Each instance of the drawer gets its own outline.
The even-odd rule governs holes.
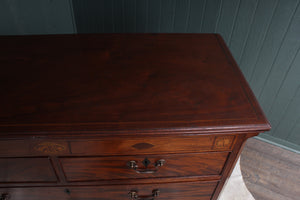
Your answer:
[[[0,183],[7,183],[30,182],[56,182],[57,180],[56,176],[50,161],[48,158],[0,158]]]
[[[88,138],[74,139],[39,139],[17,140],[0,140],[0,156],[14,157],[31,156],[40,156],[49,155],[53,156],[57,155],[59,156],[76,155],[80,156],[105,155],[137,155],[148,154],[189,153],[196,152],[219,151],[231,151],[234,144],[236,136],[232,135],[202,135],[174,136],[171,135],[167,136],[143,136],[127,137],[123,136],[115,137],[111,136],[86,139]]]
[[[72,154],[85,155],[132,155],[141,154],[182,153],[198,152],[211,151],[222,151],[231,150],[234,142],[235,136],[233,135],[205,136],[201,135],[187,136],[173,136],[138,136],[130,138],[122,137],[114,137],[90,140],[82,140],[70,141],[70,146]]]
[[[0,194],[3,197],[7,196],[7,200],[53,200],[55,199],[64,200],[132,200],[139,199],[150,200],[180,200],[184,199],[195,200],[210,200],[216,186],[218,182],[214,181],[215,182],[192,182],[170,183],[152,184],[130,185],[101,186],[56,187],[50,187],[42,188],[44,187],[32,188],[0,188]],[[135,196],[137,198],[132,198],[131,196]],[[156,195],[159,196],[152,197]]]
[[[65,175],[68,181],[81,181],[104,180],[118,179],[139,178],[171,177],[190,176],[220,175],[229,153],[227,152],[213,152],[209,153],[198,153],[182,154],[160,155],[129,156],[96,157],[69,157],[59,158]]]
[[[7,157],[13,157],[34,156],[56,155],[63,155],[70,154],[69,150],[68,141],[64,140],[58,140],[60,139],[55,140],[37,139],[11,139],[9,140],[0,140],[0,156],[2,157],[6,156]]]

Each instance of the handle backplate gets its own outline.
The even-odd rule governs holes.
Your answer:
[[[131,200],[156,200],[160,193],[161,192],[157,189],[153,190],[151,195],[147,196],[139,196],[137,191],[135,190],[130,191],[128,194]]]
[[[154,166],[156,167],[153,169],[146,169],[148,168],[143,169],[139,169],[139,166],[138,166],[136,161],[129,161],[127,164],[128,167],[135,170],[137,172],[135,173],[145,174],[156,173],[158,171],[159,167],[162,167],[165,163],[166,161],[163,159],[161,159],[157,161]]]

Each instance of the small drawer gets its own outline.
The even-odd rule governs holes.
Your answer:
[[[216,186],[218,182],[215,181],[211,182],[192,182],[170,183],[151,184],[131,185],[100,186],[63,187],[53,187],[23,188],[0,188],[0,194],[3,199],[14,200],[52,200],[56,199],[63,200],[112,200],[142,200],[140,199],[149,200],[181,200],[185,199],[194,200],[210,200]]]
[[[17,139],[15,140],[0,140],[0,156],[3,157],[13,157],[34,156],[56,155],[63,155],[70,154],[68,142],[64,140],[54,140],[32,139],[27,139],[21,140]]]
[[[227,152],[213,152],[209,153],[198,153],[182,154],[160,155],[129,156],[101,157],[69,157],[59,158],[66,178],[69,182],[76,181],[86,181],[105,180],[120,179],[143,178],[183,177],[186,176],[197,176],[220,175],[229,153]]]
[[[9,183],[32,182],[56,182],[57,180],[54,170],[49,159],[47,158],[0,158],[0,183]]]

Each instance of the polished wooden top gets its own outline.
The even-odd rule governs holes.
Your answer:
[[[261,131],[268,130],[270,126],[265,117],[248,85],[220,36],[213,34],[94,34],[90,35],[0,36],[0,63],[1,67],[0,80],[0,135],[10,134],[55,133],[71,132],[85,133],[89,132],[102,133],[146,132],[173,133],[182,131],[195,133],[245,131]]]

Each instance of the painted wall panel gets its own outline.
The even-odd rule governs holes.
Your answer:
[[[294,60],[298,50],[299,50],[300,44],[299,34],[300,32],[300,7],[298,6],[294,16],[293,17],[288,30],[282,43],[280,47],[277,55],[265,80],[265,82],[262,90],[258,97],[262,106],[267,114],[269,113],[272,105],[276,99],[281,86],[284,80],[285,80]]]
[[[245,46],[242,52],[241,53],[240,66],[241,66],[244,73],[245,74],[251,74],[258,56],[259,50],[262,47],[263,41],[265,37],[270,25],[270,21],[271,21],[278,3],[278,0],[277,1],[271,0],[265,0],[263,1],[259,1],[256,11],[249,34],[247,36]],[[247,76],[247,77],[249,81],[249,76]]]
[[[201,31],[201,27],[202,27],[205,10],[206,6],[206,1],[208,0],[191,0],[190,3],[189,19],[188,22],[187,32],[192,33],[196,33]]]
[[[160,28],[161,14],[161,1],[159,0],[151,0],[149,1],[148,2],[148,19],[146,32],[160,32]]]
[[[124,30],[124,19],[125,21],[124,12],[124,2],[121,0],[112,0],[113,2],[113,16],[114,28],[115,32],[123,32]],[[77,20],[77,16],[81,16],[84,18],[85,16],[80,11],[80,6],[78,9],[79,11],[75,12],[75,9],[74,10],[76,22],[77,25],[80,26],[80,24]],[[83,28],[77,28],[78,33],[81,33],[86,30],[85,29],[83,26]],[[93,3],[89,0],[85,1],[83,1],[87,4],[89,4],[93,5]],[[90,23],[92,27],[93,24],[94,23],[86,20],[85,19],[85,23]],[[75,3],[73,2],[74,9],[75,8],[77,7]],[[100,23],[102,22],[97,22]],[[82,0],[78,0],[80,1]],[[99,33],[101,33],[100,31]]]
[[[299,132],[300,128],[300,117],[298,117],[297,121],[296,121],[291,130],[292,131],[288,133],[288,137],[287,140],[283,140],[286,141],[287,141],[293,144],[298,144],[294,142],[297,141],[299,141],[300,140],[300,136]],[[293,148],[296,149],[299,151],[298,145],[297,147]],[[299,106],[298,103],[297,106]]]
[[[237,17],[241,1],[242,0],[223,0],[222,2],[222,6],[220,10],[220,15],[219,20],[216,26],[216,32],[221,34],[223,38],[226,42],[228,45],[231,38],[232,34]]]
[[[76,23],[80,25],[80,30],[79,28],[78,32],[83,33],[91,33],[104,32],[104,13],[105,15],[104,8],[104,0],[88,0],[89,3],[85,3],[84,1],[80,0],[77,0],[73,1],[74,8],[74,12],[76,13],[80,12],[81,14],[80,16],[76,15]]]
[[[52,34],[75,33],[76,31],[75,24],[73,20],[72,3],[68,0],[28,0],[24,1],[18,0],[0,0],[0,22],[1,26],[0,31],[0,35],[14,35],[37,34]]]
[[[208,0],[206,3],[205,7],[203,23],[202,22],[201,32],[210,33],[214,33],[216,30],[216,26],[220,18],[220,13],[222,5],[223,0]]]
[[[18,15],[13,14],[16,12],[14,8],[9,1],[5,0],[7,1],[0,1],[0,22],[1,26],[0,33],[2,35],[13,35],[24,34],[24,32],[21,28],[21,25],[18,25],[18,19],[17,21]]]
[[[235,23],[231,39],[228,44],[229,44],[230,49],[237,62],[239,63],[242,55],[242,53],[246,44],[246,40],[249,35],[248,35],[253,22],[254,16],[256,12],[258,4],[258,0],[241,0],[241,1],[237,17]]]
[[[105,9],[103,10],[104,14],[104,27],[103,25],[104,32],[114,32],[114,28],[113,11],[113,2],[115,1],[109,0],[104,0],[104,5],[103,5]]]
[[[272,66],[272,64],[276,57],[279,51],[281,45],[288,29],[290,23],[297,8],[298,0],[279,0],[278,5],[275,11],[271,22],[270,23],[267,34],[263,42],[262,41],[262,46],[260,50],[258,50],[259,54],[253,69],[252,73],[248,75],[250,83],[255,94],[258,95],[260,94],[263,88],[264,83],[266,79],[265,78],[270,70]]]
[[[281,118],[288,118],[291,120],[280,120],[275,128],[276,128],[273,133],[275,133],[271,136],[283,139],[293,143],[295,142],[292,140],[298,137],[299,139],[299,133],[293,132],[293,128],[299,123],[299,115],[296,114],[299,113],[300,113],[300,107],[299,103],[300,99],[300,89],[298,86],[298,89],[295,95],[293,95],[293,97],[289,103],[287,108]],[[287,133],[285,134],[280,134],[282,133]]]
[[[176,10],[176,2],[173,0],[161,0],[161,11],[160,28],[160,32],[167,33],[169,33],[173,31],[175,19],[175,15],[174,14]]]
[[[127,0],[122,2],[124,7],[124,32],[136,32],[136,0]],[[102,32],[106,32],[108,31],[104,31]]]
[[[148,13],[148,0],[137,0],[136,3],[136,32],[141,33],[147,32],[146,31],[147,27]]]
[[[174,2],[176,3],[176,5],[174,14],[174,25],[173,32],[178,33],[183,33],[187,31],[187,27],[190,13],[190,0],[182,1],[178,0]]]
[[[284,80],[279,90],[275,101],[271,106],[269,114],[269,119],[273,126],[274,131],[272,132],[274,137],[277,137],[283,139],[288,139],[293,128],[299,117],[300,109],[300,83],[299,85],[300,79],[300,69],[299,65],[300,61],[300,51],[298,50],[297,54],[288,72],[287,71],[287,76]],[[285,132],[287,134],[281,134]],[[290,120],[283,120],[288,119]]]

